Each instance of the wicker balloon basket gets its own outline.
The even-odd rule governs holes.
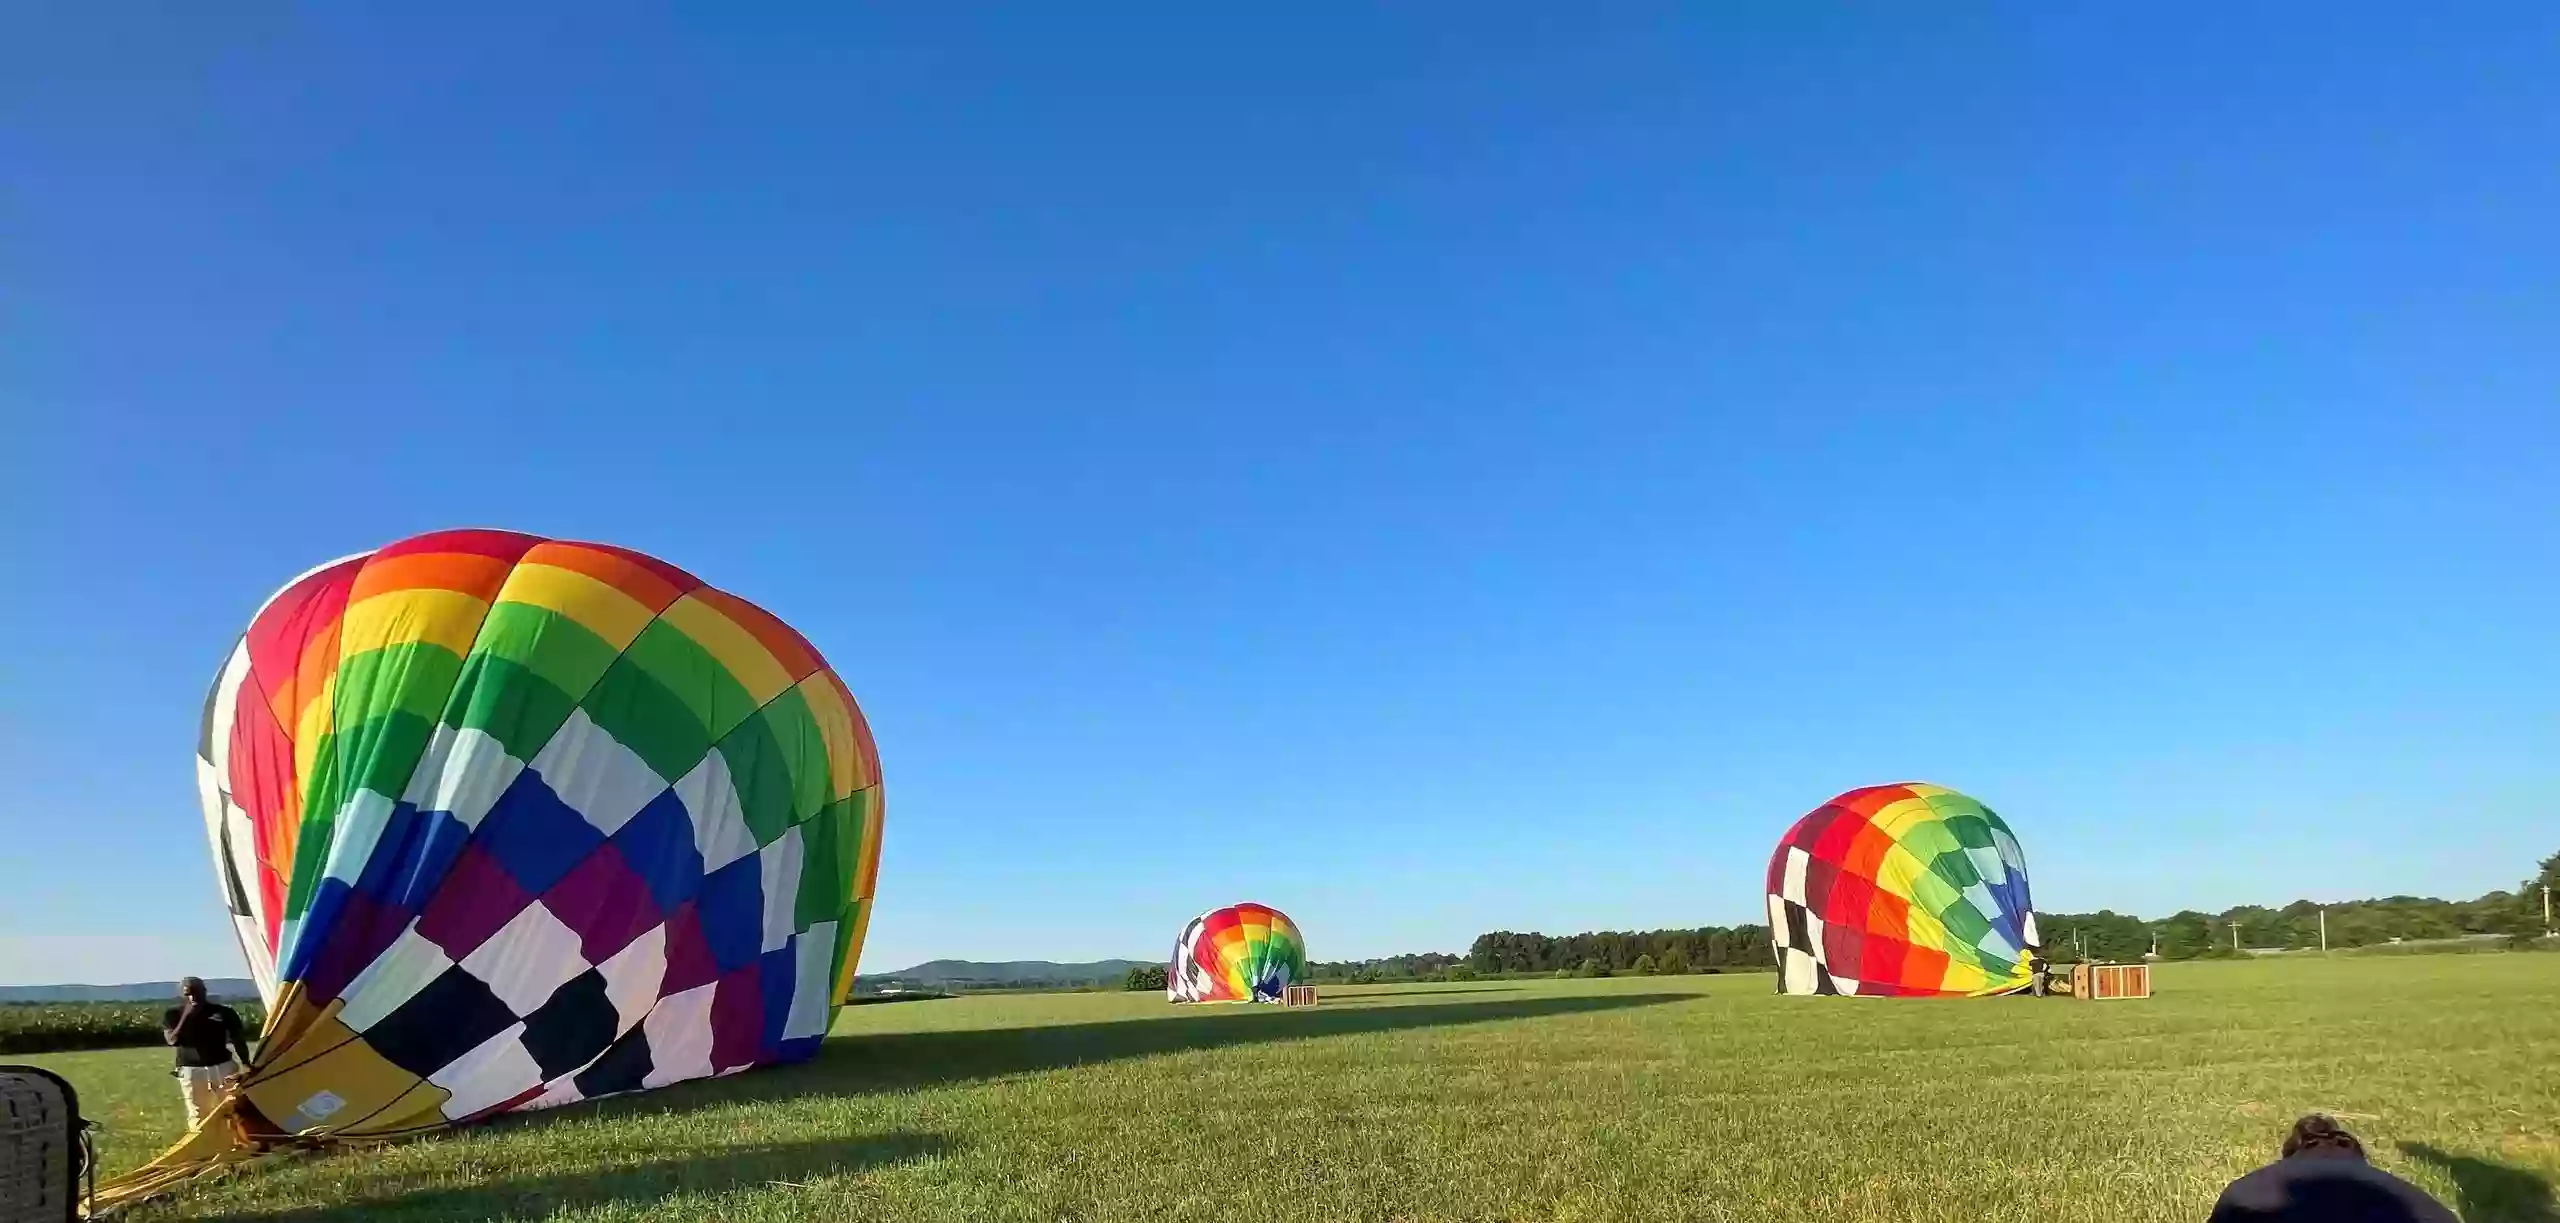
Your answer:
[[[50,1072],[27,1066],[0,1066],[0,1223],[63,1223],[78,1218],[84,1179],[93,1177],[86,1125],[80,1117],[76,1093],[68,1082]]]
[[[2147,998],[2151,996],[2151,972],[2148,964],[2084,964],[2074,965],[2071,972],[2072,994],[2084,1000],[2111,1000]]]

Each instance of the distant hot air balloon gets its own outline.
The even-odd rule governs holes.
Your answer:
[[[774,617],[656,559],[608,546],[470,529],[424,535],[319,568],[290,583],[258,611],[210,690],[197,765],[220,887],[271,1015],[261,1047],[224,1110],[152,1166],[101,1193],[108,1204],[238,1155],[232,1133],[372,1140],[810,1056],[848,990],[870,914],[882,819],[876,749],[852,696],[811,645]]]
[[[1210,911],[1191,921],[1177,940],[1167,970],[1167,1000],[1176,1002],[1227,1001],[1280,1002],[1288,985],[1305,983],[1308,977],[1305,947],[1297,927],[1283,914],[1268,906],[1247,902]]]
[[[2032,985],[2031,957],[2039,945],[2023,855],[2011,830],[1999,816],[1971,798],[1939,786],[1915,782],[1862,788],[1841,795],[1803,817],[1781,838],[1767,872],[1767,905],[1780,968],[1780,993],[1885,996],[1974,996],[2014,992]]]

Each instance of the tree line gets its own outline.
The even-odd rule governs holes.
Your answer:
[[[1540,933],[1493,932],[1476,937],[1466,959],[1480,972],[1529,972],[1580,971],[1592,963],[1613,973],[1633,971],[1649,957],[1655,970],[1664,973],[1752,970],[1773,967],[1769,930],[1762,925],[1630,931],[1600,931],[1553,937]]]
[[[1466,954],[1414,953],[1363,960],[1312,962],[1309,967],[1314,981],[1358,983],[1409,980],[1464,980],[1491,976],[1664,974],[1741,971],[1772,967],[1767,928],[1746,926],[1640,931],[1602,931],[1556,936],[1535,932],[1496,931],[1477,936]]]
[[[1560,936],[1500,931],[1478,935],[1466,954],[1414,953],[1375,959],[1310,963],[1311,975],[1319,982],[1461,979],[1498,975],[1592,975],[1748,971],[1774,968],[1767,926],[1740,925],[1628,932],[1602,931]],[[2242,948],[2319,948],[2322,904],[2299,899],[2278,909],[2246,904],[2216,914],[2187,910],[2157,920],[2105,910],[2094,913],[2037,913],[2047,957],[2055,962],[2137,960],[2156,949],[2161,959],[2187,959],[2231,955],[2234,922]],[[2406,895],[2326,904],[2329,947],[2352,948],[2391,943],[2491,935],[2527,940],[2544,933],[2543,887],[2560,897],[2560,853],[2553,853],[2513,890],[2494,890],[2467,902]]]
[[[0,1003],[0,1054],[7,1055],[159,1045],[163,1043],[162,1019],[172,1007],[168,1000],[155,1001],[33,1002]],[[259,1033],[264,1021],[264,1009],[255,999],[231,1002],[250,1034]]]
[[[1403,954],[1366,960],[1332,961],[1310,961],[1308,966],[1311,979],[1318,982],[1340,982],[1365,983],[1374,981],[1441,980],[1450,979],[1452,968],[1460,968],[1466,963],[1462,957],[1445,953],[1432,952]],[[1473,973],[1461,972],[1458,979],[1468,979]]]
[[[2247,904],[2211,914],[2188,909],[2157,920],[2105,910],[2083,914],[2039,913],[2038,920],[2050,959],[2136,960],[2155,949],[2160,959],[2177,960],[2235,954],[2234,943],[2245,949],[2311,949],[2321,947],[2322,913],[2326,911],[2327,945],[2335,950],[2393,943],[2496,935],[2529,940],[2546,932],[2543,888],[2550,887],[2560,897],[2560,852],[2540,861],[2538,871],[2512,890],[2496,889],[2469,901],[2403,895],[2324,904],[2299,899],[2277,909]]]

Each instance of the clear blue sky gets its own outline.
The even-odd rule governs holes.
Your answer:
[[[2560,844],[2560,74],[2560,7],[2523,3],[2426,13],[2403,5],[1931,9],[1924,6],[1431,6],[1240,15],[1183,9],[636,14],[630,7],[44,6],[0,17],[0,404],[8,436],[0,612],[0,981],[228,971],[189,762],[204,685],[258,600],[304,566],[424,529],[471,524],[613,541],[665,556],[790,618],[845,674],[876,728],[891,797],[871,969],[928,958],[1153,956],[1194,911],[1248,897],[1290,910],[1323,959],[1463,946],[1478,933],[1750,921],[1769,844],[1793,817],[1850,785],[1920,777],[1980,796],[2019,828],[2043,908],[2140,910],[2509,886]]]

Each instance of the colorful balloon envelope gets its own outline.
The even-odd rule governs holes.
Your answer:
[[[2011,829],[1996,813],[1969,797],[1939,786],[1915,782],[1853,789],[1803,816],[1779,842],[1767,872],[1767,905],[1780,968],[1780,993],[1885,996],[1980,996],[2020,991],[2033,983],[2031,959],[2039,946],[2023,854]]]
[[[1308,972],[1305,947],[1297,927],[1283,913],[1264,905],[1246,902],[1210,911],[1191,921],[1177,940],[1167,970],[1167,1000],[1179,1002],[1224,1001],[1280,1002],[1288,985],[1306,983]]]
[[[366,1140],[809,1057],[849,987],[870,913],[882,821],[877,753],[848,689],[803,637],[764,611],[655,559],[609,546],[474,529],[424,535],[316,569],[284,587],[257,612],[208,696],[197,768],[220,887],[271,1015],[261,1050],[229,1107],[250,1131]],[[162,1173],[225,1157],[231,1129],[216,1117],[157,1166]]]

